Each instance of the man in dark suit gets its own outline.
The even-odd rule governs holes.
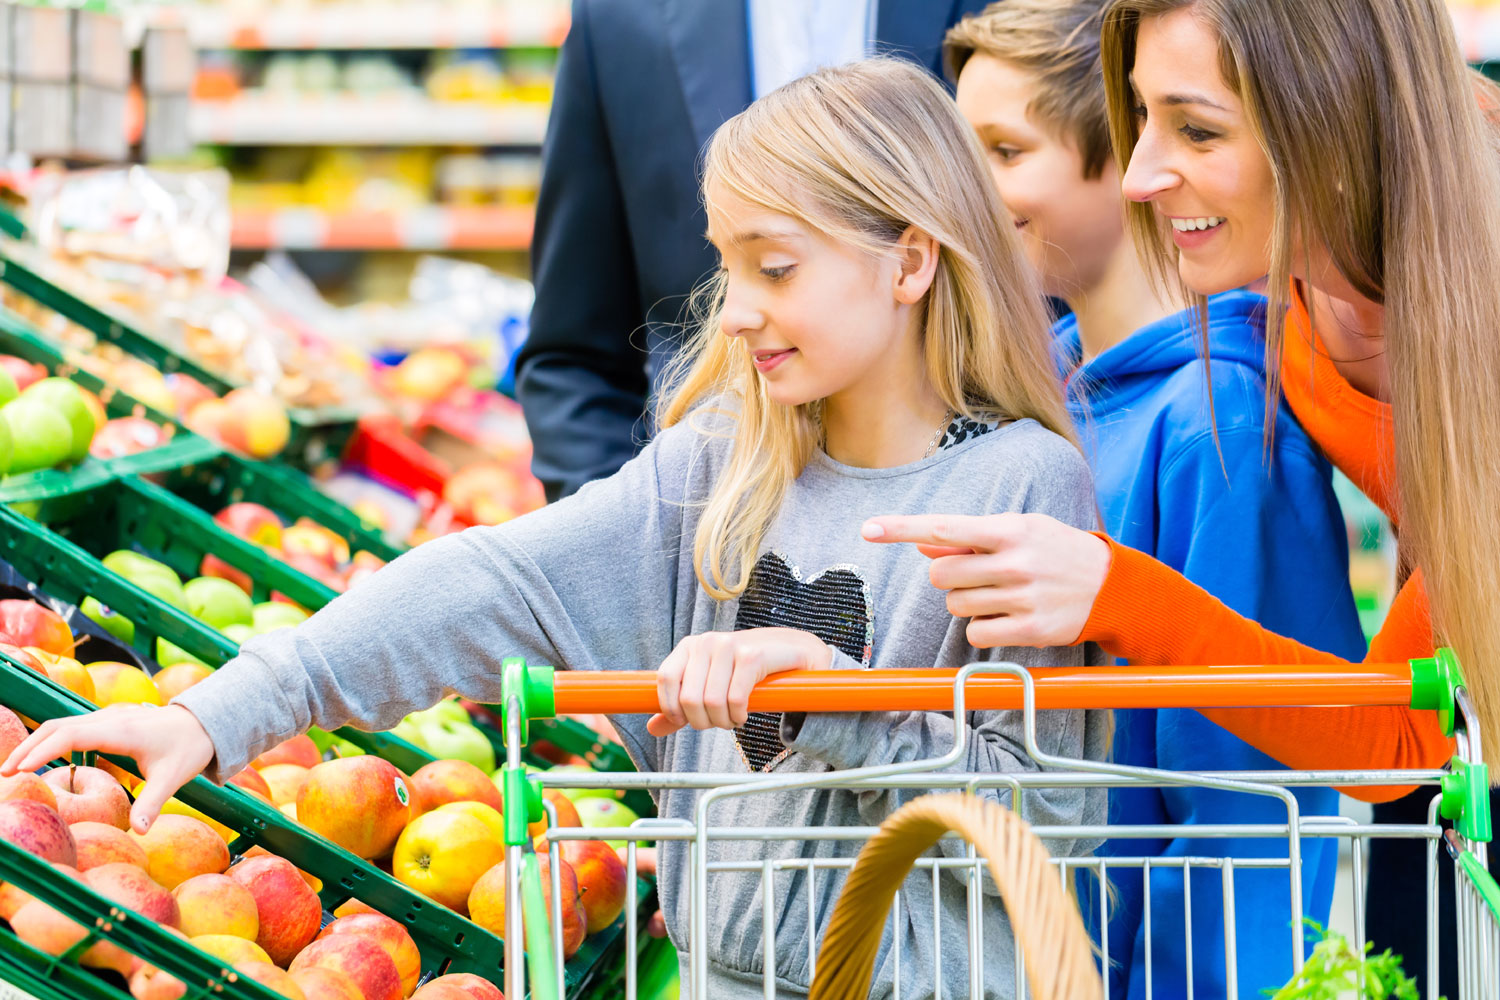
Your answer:
[[[646,402],[665,363],[680,345],[683,306],[691,289],[715,266],[699,194],[698,157],[715,129],[756,97],[809,70],[879,52],[903,55],[938,72],[941,40],[955,19],[983,7],[987,0],[574,0],[572,27],[560,53],[554,102],[543,151],[543,175],[532,254],[536,291],[529,338],[518,359],[517,386],[535,448],[533,469],[553,500],[613,472],[638,451],[650,434]]]

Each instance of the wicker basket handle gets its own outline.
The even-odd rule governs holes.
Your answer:
[[[844,885],[820,949],[809,1000],[846,1000],[868,997],[874,962],[894,895],[919,856],[950,831],[956,831],[977,847],[1000,891],[1024,958],[1033,1000],[1094,1000],[1101,995],[1101,983],[1090,940],[1076,905],[1062,887],[1045,848],[1024,820],[995,802],[970,795],[944,794],[919,797],[888,817],[861,852]]]

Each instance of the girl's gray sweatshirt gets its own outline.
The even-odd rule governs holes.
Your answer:
[[[299,626],[252,639],[232,662],[174,699],[198,717],[217,750],[211,776],[222,782],[267,748],[312,726],[384,730],[453,692],[478,701],[498,701],[502,656],[571,669],[654,669],[687,635],[774,625],[813,631],[834,649],[834,668],[955,667],[977,660],[1069,666],[1103,662],[1089,647],[975,650],[928,579],[928,560],[913,545],[866,543],[859,533],[865,519],[880,514],[1040,512],[1081,528],[1095,527],[1095,498],[1085,460],[1069,443],[1027,419],[971,436],[917,463],[884,469],[850,468],[818,452],[789,490],[742,597],[719,602],[702,591],[694,573],[693,545],[699,514],[729,450],[729,418],[706,406],[660,435],[618,473],[556,504],[502,525],[469,529],[408,552]],[[615,716],[612,721],[641,770],[680,772],[816,772],[940,756],[953,746],[952,713],[913,711],[753,718],[744,731],[684,731],[660,740],[645,732],[646,716]],[[939,964],[945,996],[967,995],[966,894],[959,875],[944,873],[935,913],[931,875],[915,873],[905,884],[900,915],[902,998],[930,998]],[[708,888],[709,1000],[762,996],[761,881],[759,871],[711,873]],[[894,791],[808,790],[734,798],[714,807],[709,823],[720,828],[877,825],[919,789]],[[825,868],[810,887],[805,871],[783,870],[775,881],[777,995],[804,996],[810,984],[807,936],[827,925],[843,875]],[[1023,749],[1020,712],[970,712],[968,751],[960,771],[986,774],[1037,770]],[[1102,760],[1107,751],[1107,713],[1051,710],[1038,716],[1039,743],[1053,754]],[[667,926],[687,971],[690,897],[687,843],[670,840],[659,851],[659,892]],[[1103,824],[1107,805],[1100,790],[1052,789],[1025,793],[1022,814],[1034,824]],[[985,998],[1014,996],[1014,942],[999,899],[990,895],[984,908]],[[785,840],[716,842],[710,861],[852,856],[859,843],[807,840],[790,833]],[[661,816],[692,819],[697,791],[669,790],[656,795]],[[870,996],[889,997],[897,973],[888,927]],[[1088,854],[1098,841],[1049,841],[1053,856]],[[946,940],[940,959],[933,953],[935,914]],[[963,845],[947,840],[942,851],[959,855]],[[1008,804],[1009,791],[985,792]]]

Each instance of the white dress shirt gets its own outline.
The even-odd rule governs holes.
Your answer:
[[[749,29],[754,95],[758,98],[790,81],[822,67],[834,66],[864,58],[872,52],[875,28],[874,0],[748,0]]]

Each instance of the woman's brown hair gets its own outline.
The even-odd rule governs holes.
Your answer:
[[[1351,288],[1381,306],[1395,425],[1396,478],[1402,551],[1424,573],[1437,641],[1455,647],[1467,669],[1486,744],[1500,747],[1500,617],[1490,605],[1500,593],[1500,366],[1500,158],[1471,73],[1462,59],[1443,0],[1118,0],[1106,12],[1100,42],[1115,160],[1128,165],[1138,134],[1130,79],[1140,21],[1186,7],[1218,37],[1222,78],[1242,99],[1248,121],[1271,165],[1274,180],[1273,227],[1269,250],[1267,356],[1272,406],[1278,394],[1282,327],[1294,275],[1307,274],[1305,248],[1322,246]],[[1129,206],[1132,232],[1162,277],[1175,280],[1175,255],[1149,204]]]

